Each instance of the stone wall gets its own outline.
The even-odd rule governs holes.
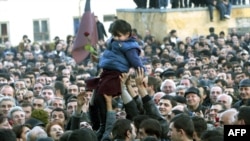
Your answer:
[[[130,23],[132,27],[137,29],[138,33],[144,36],[146,29],[150,29],[151,33],[155,35],[156,39],[162,41],[163,37],[165,37],[172,29],[176,29],[178,35],[182,40],[188,36],[192,37],[209,34],[208,30],[210,26],[211,27],[215,27],[215,31],[217,34],[221,31],[224,31],[227,35],[231,28],[237,28],[241,32],[250,31],[250,6],[234,6],[231,14],[231,18],[224,21],[220,21],[217,9],[214,9],[214,21],[210,22],[209,14],[207,8],[194,8],[172,9],[163,9],[165,10],[157,9],[117,9],[117,15],[120,19],[124,19]]]

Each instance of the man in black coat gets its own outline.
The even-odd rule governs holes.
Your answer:
[[[98,40],[103,40],[104,42],[104,36],[107,37],[106,31],[104,27],[103,23],[102,23],[99,21],[97,16],[95,16],[96,23],[98,35]]]

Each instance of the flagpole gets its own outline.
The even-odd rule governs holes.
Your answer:
[[[82,0],[79,0],[79,16],[78,19],[80,23],[82,13],[81,6],[81,4]]]

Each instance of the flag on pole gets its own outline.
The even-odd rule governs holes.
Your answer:
[[[90,7],[90,0],[86,0],[84,13],[83,14],[81,18],[80,25],[74,42],[72,52],[72,56],[76,62],[76,63],[80,63],[85,59],[87,58],[90,52],[87,50],[86,50],[85,46],[87,46],[91,45],[92,47],[96,45],[98,41],[98,37],[96,23],[94,15],[95,14],[91,12]],[[87,32],[88,36],[86,36],[86,34]]]

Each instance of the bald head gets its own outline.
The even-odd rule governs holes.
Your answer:
[[[165,95],[165,93],[163,92],[158,92],[154,94],[153,99],[156,105],[157,103],[157,106],[159,102],[161,97]]]
[[[220,94],[220,96],[219,94],[216,100],[216,102],[217,102],[221,103],[225,105],[227,109],[231,108],[233,99],[232,98],[230,95],[226,94]]]
[[[219,119],[221,126],[226,125],[232,125],[234,124],[236,120],[236,116],[238,112],[236,109],[232,108],[229,109],[225,111],[220,114],[220,119]]]

